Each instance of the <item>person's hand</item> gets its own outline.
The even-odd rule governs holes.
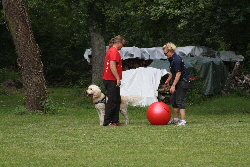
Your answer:
[[[167,81],[164,83],[164,87],[168,87],[170,85],[169,82],[170,81]]]
[[[170,91],[170,92],[172,95],[175,91],[175,86],[171,86]]]
[[[117,80],[117,82],[116,86],[119,87],[121,85],[121,81],[119,80]]]

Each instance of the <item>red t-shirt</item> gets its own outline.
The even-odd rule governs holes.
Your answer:
[[[103,73],[102,78],[105,80],[111,80],[116,81],[116,79],[112,72],[110,68],[110,61],[114,61],[117,62],[116,65],[117,71],[121,81],[122,79],[122,58],[120,54],[116,48],[114,47],[110,47],[106,53],[105,59],[104,62]]]

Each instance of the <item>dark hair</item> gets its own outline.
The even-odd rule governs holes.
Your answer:
[[[110,47],[114,45],[114,44],[119,42],[120,43],[125,43],[126,39],[125,41],[125,38],[119,35],[120,36],[117,36],[111,39],[109,45]]]

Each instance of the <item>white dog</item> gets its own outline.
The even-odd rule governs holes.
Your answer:
[[[93,101],[94,104],[99,116],[100,121],[100,125],[103,125],[104,120],[105,108],[105,104],[108,99],[101,91],[101,90],[98,86],[94,85],[90,85],[86,91],[88,97],[92,97]],[[125,117],[125,123],[126,125],[129,124],[129,119],[128,115],[127,110],[128,105],[132,105],[138,102],[143,99],[142,97],[138,96],[121,96],[121,100],[120,109],[121,114]]]

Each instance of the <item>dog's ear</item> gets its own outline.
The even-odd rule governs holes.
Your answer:
[[[96,92],[99,96],[101,94],[101,90],[99,89],[97,89]]]
[[[97,87],[91,90],[93,90],[93,95],[96,97],[100,97],[101,95],[101,89],[100,91],[99,87]]]

